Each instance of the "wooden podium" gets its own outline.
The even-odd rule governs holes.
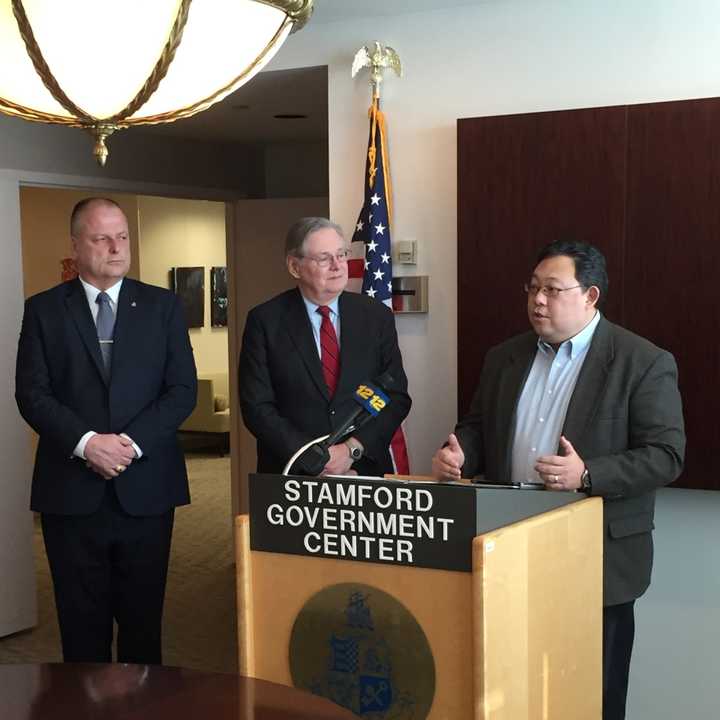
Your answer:
[[[330,696],[362,717],[423,720],[601,720],[602,590],[602,500],[577,494],[460,483],[439,483],[361,478],[317,478],[252,475],[250,479],[250,514],[236,518],[240,673],[292,686],[299,675],[315,673],[307,689]],[[322,618],[322,597],[337,587],[354,597],[355,608],[327,610],[334,618]],[[412,618],[413,638],[399,639],[400,615]],[[387,610],[387,619],[372,605],[387,597],[403,611]],[[417,634],[426,639],[428,661],[419,666]],[[388,634],[368,646],[365,639],[382,626]],[[298,650],[298,637],[309,646]]]

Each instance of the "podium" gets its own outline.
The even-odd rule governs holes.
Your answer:
[[[239,669],[242,674],[310,690],[373,720],[601,720],[602,689],[602,500],[580,494],[477,484],[367,478],[320,478],[250,475],[250,513],[236,518]]]

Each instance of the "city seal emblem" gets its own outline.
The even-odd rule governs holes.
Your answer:
[[[427,638],[418,622],[404,605],[386,592],[365,584],[344,583],[327,587],[310,598],[295,619],[290,641],[290,668],[294,685],[327,698],[368,720],[425,720],[432,705],[435,687],[435,665]]]

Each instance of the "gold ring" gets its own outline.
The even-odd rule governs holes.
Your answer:
[[[557,475],[553,475],[554,481],[553,479],[554,484],[558,484],[559,480],[559,476]],[[119,467],[121,467],[120,465]]]
[[[126,466],[122,465],[116,465],[115,468],[116,472],[120,473],[126,470]]]

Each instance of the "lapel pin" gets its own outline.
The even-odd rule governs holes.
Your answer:
[[[135,301],[132,301],[131,303],[131,307],[136,307],[136,305],[137,305]]]

